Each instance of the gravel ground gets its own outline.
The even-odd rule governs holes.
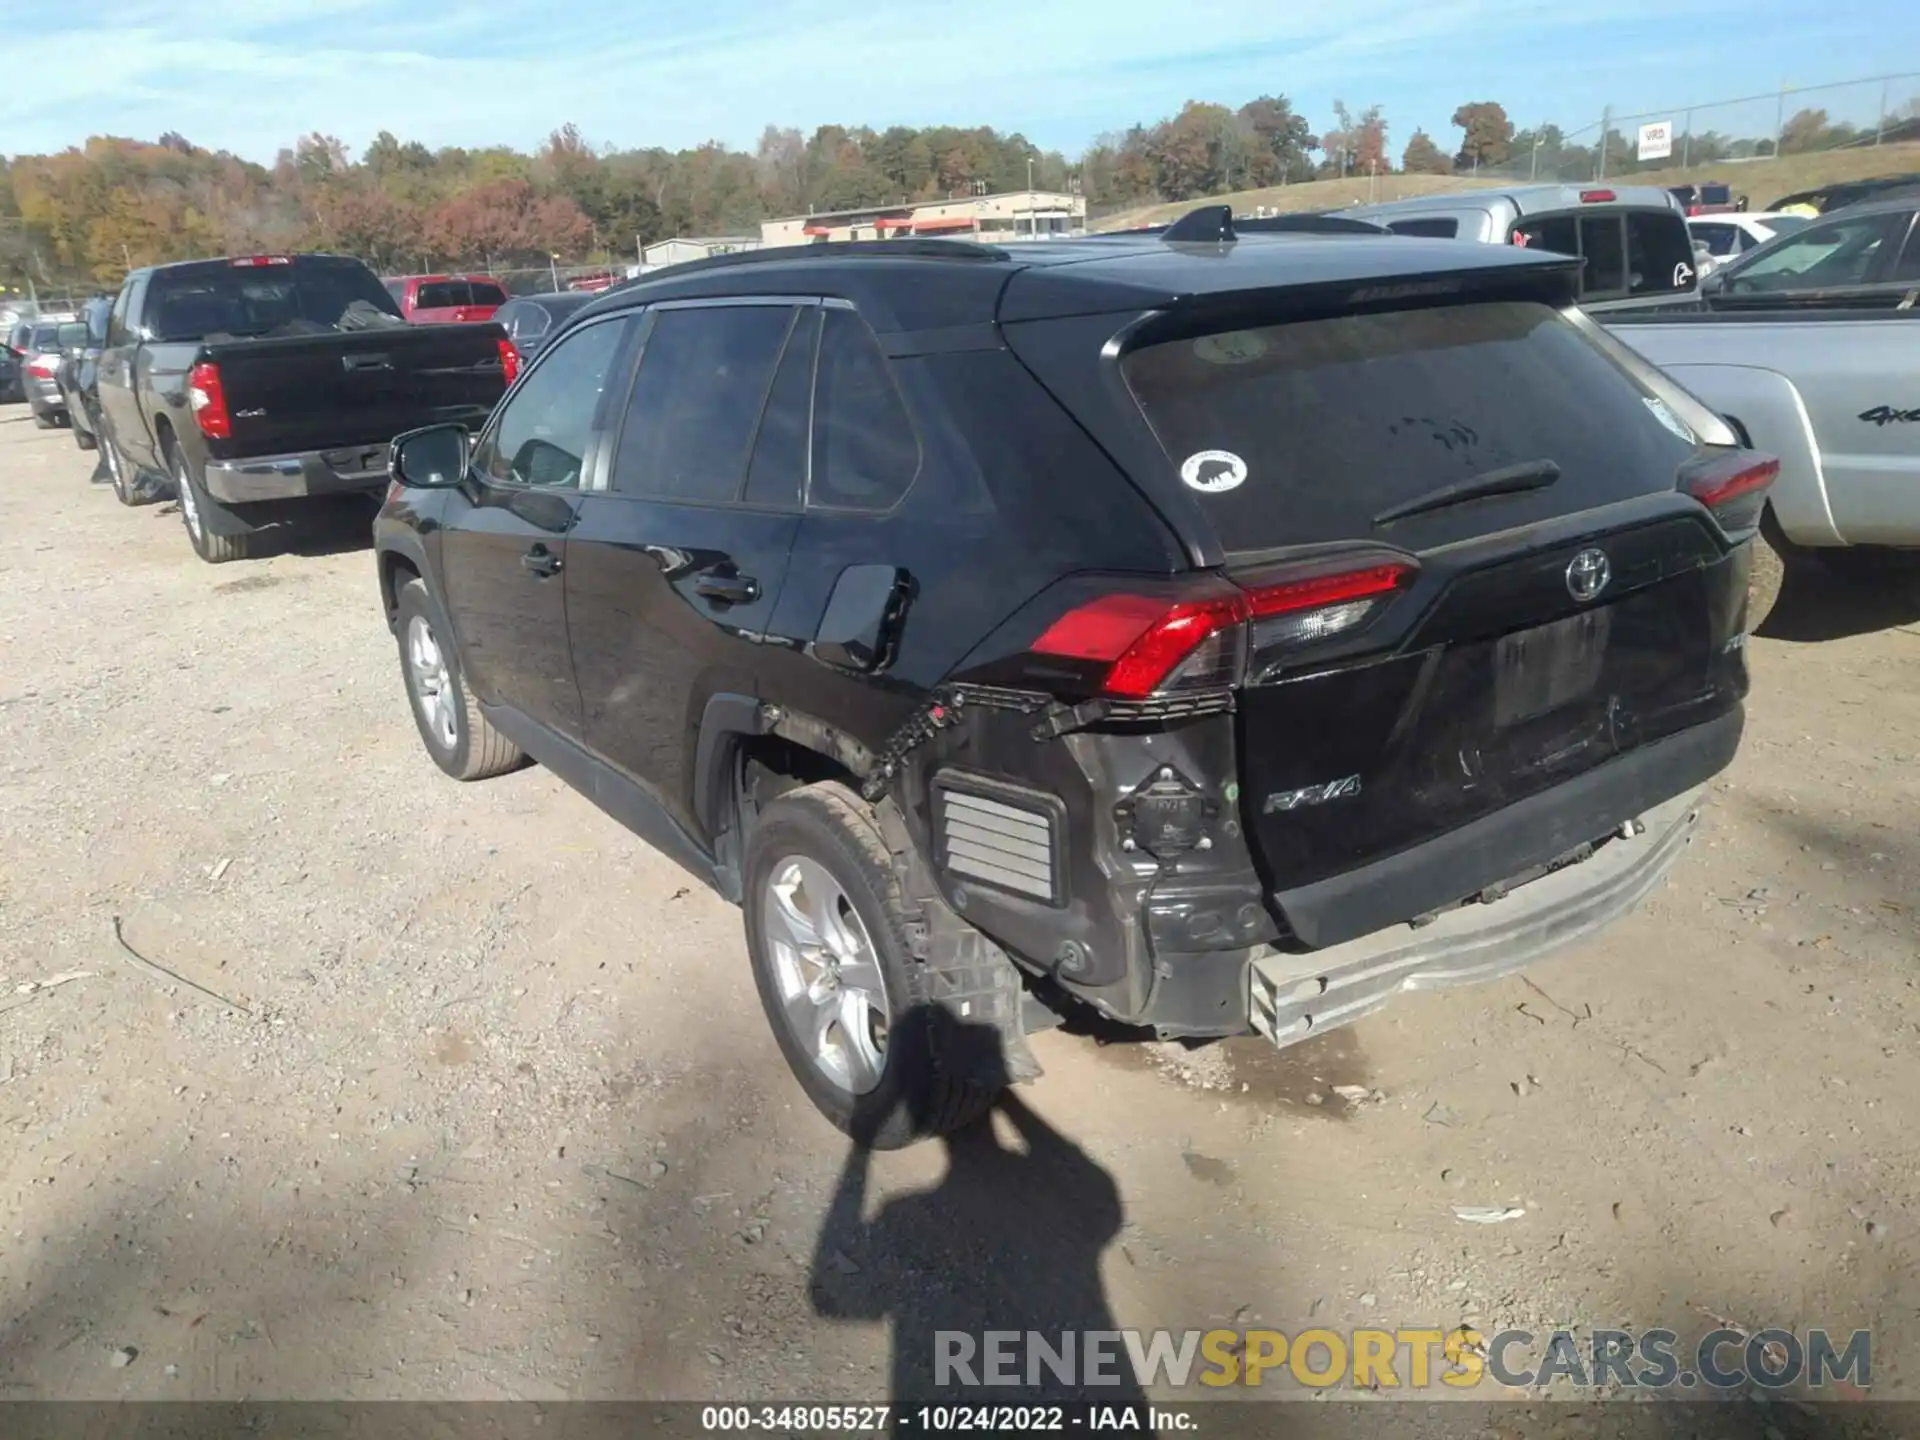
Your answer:
[[[1519,980],[1425,997],[1281,1055],[1248,1040],[1199,1051],[1043,1035],[1026,1128],[880,1158],[850,1178],[845,1145],[789,1083],[753,995],[737,914],[540,769],[462,787],[429,763],[411,726],[364,545],[350,532],[299,553],[215,569],[193,558],[172,508],[121,509],[64,433],[36,433],[14,406],[0,412],[0,484],[12,537],[0,560],[0,1394],[12,1398],[879,1398],[930,1349],[924,1329],[1057,1325],[1560,1325],[1876,1327],[1875,1392],[1920,1397],[1912,1329],[1920,1248],[1916,948],[1920,615],[1886,592],[1846,591],[1820,609],[1789,595],[1780,638],[1756,640],[1749,740],[1670,883],[1631,920]],[[866,1220],[823,1230],[832,1197],[863,1177]],[[1505,1225],[1461,1224],[1455,1205],[1523,1208]]]

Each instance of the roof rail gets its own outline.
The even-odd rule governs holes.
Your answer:
[[[900,238],[767,247],[755,250],[731,252],[664,266],[635,278],[631,283],[645,283],[664,276],[674,276],[745,265],[783,261],[855,258],[914,258],[981,261],[1004,261],[1011,257],[1004,248],[967,241],[933,238]]]

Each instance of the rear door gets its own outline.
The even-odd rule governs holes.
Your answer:
[[[618,314],[577,330],[541,358],[508,397],[476,444],[466,484],[448,496],[440,538],[442,589],[468,679],[483,701],[511,707],[548,729],[577,740],[581,732],[579,695],[569,651],[564,596],[569,543],[586,478],[600,465],[606,396],[624,375],[632,317]]]
[[[1698,452],[1682,421],[1611,362],[1563,315],[1536,302],[1492,301],[1273,325],[1152,345],[1124,358],[1123,375],[1171,461],[1198,495],[1236,577],[1257,584],[1279,564],[1320,557],[1344,570],[1413,559],[1418,577],[1329,645],[1288,629],[1287,617],[1255,623],[1239,712],[1243,808],[1250,837],[1276,888],[1286,891],[1394,855],[1738,704],[1745,672],[1719,643],[1735,621],[1717,610],[1712,574],[1729,562],[1697,509],[1673,502],[1677,468]],[[1503,474],[1534,482],[1458,503],[1411,504]]]
[[[588,747],[646,790],[690,833],[705,833],[692,809],[691,759],[707,697],[717,693],[756,694],[763,639],[784,581],[802,504],[818,306],[785,299],[658,306],[648,316],[637,374],[619,420],[607,490],[587,495],[571,545],[566,586],[569,623]]]

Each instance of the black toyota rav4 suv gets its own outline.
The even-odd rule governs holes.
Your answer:
[[[751,964],[781,1050],[821,1111],[870,1143],[891,1146],[965,1122],[1010,1081],[1037,1074],[1025,1034],[1080,1009],[1168,1038],[1262,1033],[1281,1045],[1347,1022],[1400,991],[1504,973],[1625,913],[1662,877],[1691,832],[1701,787],[1733,758],[1742,727],[1748,547],[1775,466],[1574,308],[1577,260],[1502,247],[1402,238],[1339,219],[1242,224],[1205,210],[1167,230],[1007,247],[911,240],[763,251],[675,267],[603,297],[560,330],[475,436],[445,425],[400,437],[376,537],[380,586],[421,737],[443,771],[472,780],[535,758],[744,909]]]

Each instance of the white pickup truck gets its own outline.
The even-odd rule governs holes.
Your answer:
[[[1781,468],[1755,558],[1748,627],[1758,628],[1775,601],[1788,563],[1808,551],[1837,568],[1862,558],[1883,562],[1892,548],[1920,551],[1920,311],[1795,310],[1598,316],[1612,334],[1731,422],[1754,448],[1780,457]],[[1912,568],[1920,578],[1920,552]]]

